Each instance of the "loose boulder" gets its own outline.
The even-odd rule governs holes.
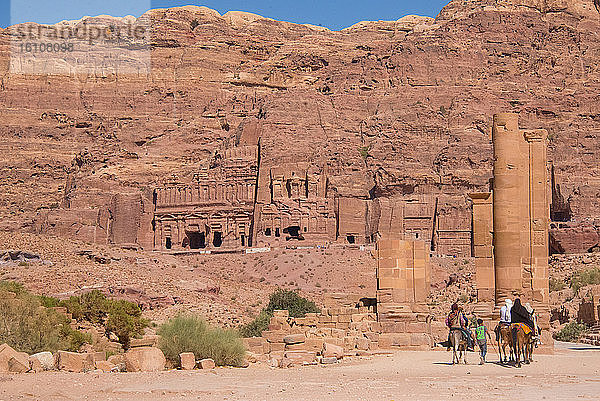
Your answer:
[[[124,354],[118,354],[110,356],[106,361],[116,366],[119,371],[126,371],[126,368]]]
[[[23,373],[29,371],[29,358],[28,354],[24,353],[18,352],[11,347],[7,343],[0,345],[0,373],[6,373],[10,372],[15,373]]]
[[[181,369],[186,370],[192,370],[194,369],[196,364],[195,360],[195,356],[194,353],[190,352],[180,353],[180,363]]]
[[[95,366],[97,370],[100,370],[104,372],[119,371],[119,368],[114,364],[110,362],[106,361],[96,361]]]
[[[56,355],[56,365],[58,369],[71,372],[84,372],[96,369],[95,366],[93,355],[92,353],[78,353],[63,351],[58,351]]]
[[[165,369],[166,359],[163,353],[159,348],[153,347],[135,347],[126,352],[124,357],[126,368],[128,372],[150,372],[161,371]]]
[[[39,362],[43,370],[53,370],[55,367],[55,360],[53,354],[50,352],[39,352],[41,353],[37,353],[30,356],[30,362],[35,359]]]
[[[207,358],[208,359],[203,359],[199,361],[199,367],[202,369],[214,369],[216,365],[213,359]]]
[[[39,360],[30,356],[28,360],[29,364],[29,371],[37,373],[40,372],[44,371],[44,369],[41,364]]]

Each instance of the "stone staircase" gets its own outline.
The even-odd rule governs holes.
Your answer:
[[[600,323],[597,323],[589,329],[589,331],[584,334],[579,340],[580,343],[591,345],[600,346]]]

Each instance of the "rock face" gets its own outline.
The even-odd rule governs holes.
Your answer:
[[[125,354],[125,364],[128,372],[152,372],[164,370],[166,361],[164,354],[159,348],[151,347],[139,347],[128,350]]]
[[[266,244],[275,237],[275,226],[266,224],[285,217],[284,209],[294,212],[283,236],[295,239],[312,233],[343,242],[371,242],[374,236],[400,225],[405,233],[431,241],[436,253],[462,255],[470,253],[470,214],[466,193],[488,191],[492,161],[491,116],[498,111],[518,112],[523,128],[547,128],[550,139],[549,155],[562,199],[560,206],[572,224],[587,221],[597,230],[600,206],[598,150],[599,18],[594,0],[451,1],[436,18],[406,17],[397,21],[363,22],[338,32],[310,26],[280,22],[245,13],[229,13],[224,16],[206,8],[188,7],[148,11],[141,19],[151,24],[151,70],[137,74],[106,72],[85,76],[55,75],[40,77],[8,73],[10,29],[0,31],[0,68],[3,72],[0,102],[0,149],[6,156],[1,162],[0,229],[45,232],[95,242],[156,248],[175,243],[175,228],[179,230],[177,246],[202,243],[201,234],[211,233],[211,243],[219,243],[226,214],[247,213],[232,225],[254,221]],[[159,232],[153,226],[157,190],[210,187],[209,182],[223,182],[220,163],[239,160],[224,158],[228,150],[251,146],[260,138],[260,165],[256,165],[258,184],[253,212],[237,199],[245,199],[243,186],[220,191],[228,206],[215,222],[200,216]],[[306,196],[279,198],[271,190],[282,178],[289,195],[306,182]],[[246,246],[250,233],[247,228],[231,234],[239,246]],[[25,197],[34,189],[39,196]],[[253,243],[261,241],[257,230]],[[226,175],[238,170],[229,166]]]

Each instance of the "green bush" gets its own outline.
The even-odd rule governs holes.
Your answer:
[[[247,324],[240,327],[239,332],[242,337],[260,337],[263,331],[267,329],[271,318],[273,316],[272,312],[270,313],[264,310],[262,310],[256,318],[251,322]]]
[[[237,332],[233,330],[225,330],[211,327],[200,317],[179,315],[160,326],[158,333],[160,337],[159,346],[168,360],[176,366],[180,366],[179,354],[185,352],[193,352],[196,359],[212,358],[218,366],[241,366],[245,353],[245,348]]]
[[[91,336],[87,334],[74,330],[70,326],[67,317],[54,310],[43,307],[40,298],[27,292],[20,284],[3,281],[0,285],[0,343],[7,343],[12,347],[22,352],[33,353],[44,351],[52,351],[63,350],[76,351],[85,343],[91,343]],[[8,297],[8,292],[14,293],[15,297]]]
[[[311,301],[299,295],[296,291],[278,289],[270,295],[269,303],[253,321],[240,327],[240,335],[247,337],[261,336],[262,331],[267,329],[274,310],[288,310],[290,317],[299,318],[305,317],[306,313],[319,313],[320,309]]]
[[[106,329],[115,333],[119,339],[119,341],[125,348],[129,348],[130,338],[143,334],[143,329],[149,325],[149,321],[141,317],[142,312],[138,305],[124,300],[116,300],[114,301],[110,301],[109,305],[108,318],[106,322]]]
[[[574,322],[570,322],[563,327],[559,332],[555,333],[554,337],[556,340],[570,342],[576,342],[588,329],[586,325],[581,323]]]
[[[22,294],[27,292],[22,284],[12,281],[0,281],[0,291],[3,291],[15,293],[18,296]]]
[[[269,304],[263,309],[272,314],[274,310],[288,310],[290,317],[298,317],[300,318],[305,317],[306,313],[319,313],[320,309],[315,304],[315,303],[299,295],[296,291],[278,289],[270,295]]]
[[[561,280],[554,278],[550,278],[549,283],[549,291],[552,292],[559,291],[563,290],[566,286],[566,284]]]
[[[46,307],[47,308],[51,308],[60,306],[60,300],[57,298],[47,296],[43,295],[39,295],[38,298],[42,306]]]
[[[592,268],[579,272],[572,277],[570,282],[570,286],[577,295],[579,289],[585,286],[595,284],[600,284],[600,268]]]
[[[80,296],[73,296],[66,300],[60,302],[60,306],[66,307],[68,312],[78,321],[87,321],[97,325],[103,325],[108,332],[112,332],[119,338],[119,342],[127,349],[132,338],[143,333],[143,329],[149,325],[149,321],[143,318],[141,310],[137,304],[123,300],[112,300],[107,298],[104,294],[97,290],[93,290]]]

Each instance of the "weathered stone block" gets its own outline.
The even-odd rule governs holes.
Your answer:
[[[196,364],[195,357],[194,353],[190,352],[184,352],[186,353],[181,353],[179,354],[180,360],[180,365],[182,370],[192,370],[195,368]]]
[[[406,324],[406,331],[410,333],[427,333],[428,331],[428,327],[427,323],[423,322],[409,322],[407,323]]]
[[[410,345],[413,346],[418,346],[429,347],[432,345],[431,338],[427,333],[411,333],[410,336]]]
[[[286,344],[296,344],[305,342],[306,338],[304,334],[291,334],[283,337],[283,342]]]
[[[286,320],[289,316],[289,311],[287,310],[274,310],[273,312],[273,316],[279,318],[286,318]]]
[[[40,363],[41,367],[45,370],[51,370],[55,369],[55,361],[54,357],[52,353],[45,351],[47,352],[42,352],[34,354],[30,356],[30,360],[33,359],[37,359]]]
[[[119,370],[118,366],[110,362],[106,361],[97,361],[95,364],[95,368],[104,372],[108,372],[117,371]]]
[[[411,338],[409,333],[384,333],[379,336],[378,346],[383,349],[388,349],[402,347],[411,346]]]
[[[331,357],[342,358],[344,354],[344,348],[341,346],[326,342],[325,342],[323,346],[322,355],[324,357]]]
[[[208,359],[203,359],[198,362],[198,365],[200,369],[213,369],[217,366],[216,365],[213,359],[207,358]]]
[[[136,347],[138,348],[133,348],[126,352],[124,357],[126,368],[128,372],[147,372],[160,371],[164,370],[166,361],[164,354],[159,348],[151,347]]]
[[[269,343],[269,353],[271,353],[279,351],[284,351],[285,349],[285,343],[281,342],[277,342],[279,343]]]
[[[304,344],[305,344],[306,350],[311,351],[319,352],[322,350],[324,342],[323,338],[317,338],[319,337],[315,338],[307,338]]]
[[[57,369],[62,370],[73,372],[83,372],[95,369],[94,361],[92,353],[76,353],[64,351],[58,351],[56,354],[56,363]]]
[[[362,337],[358,337],[356,340],[356,348],[360,350],[369,350],[370,348],[370,341],[368,338]]]
[[[155,335],[149,335],[139,339],[131,339],[130,342],[130,348],[139,347],[153,347],[157,345],[158,344],[159,336]]]
[[[280,363],[279,366],[284,368],[296,365],[301,365],[312,364],[316,363],[316,353],[309,351],[286,351],[283,358]]]
[[[262,334],[263,338],[264,338],[270,343],[283,343],[283,338],[290,333],[287,332],[282,330],[270,331],[271,330],[267,331],[263,331]]]

